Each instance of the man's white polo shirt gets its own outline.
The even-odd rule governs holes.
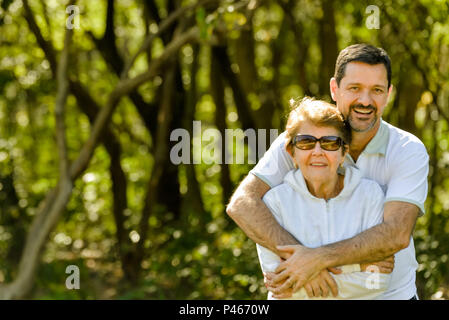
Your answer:
[[[415,136],[405,131],[395,127],[382,120],[378,131],[355,163],[349,155],[345,161],[345,166],[353,165],[360,169],[365,177],[376,181],[381,187],[385,194],[385,202],[394,201],[401,201],[415,204],[420,210],[420,216],[425,213],[424,204],[427,194],[427,181],[429,156],[423,143]],[[389,289],[380,299],[411,299],[416,293],[416,271],[418,264],[416,260],[413,239],[411,239],[409,246],[395,254],[395,264]],[[288,171],[294,168],[293,162],[284,147],[285,137],[285,131],[275,140],[259,162],[250,172],[272,187],[279,185]]]

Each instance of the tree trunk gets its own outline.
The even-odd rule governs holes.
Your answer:
[[[161,181],[165,181],[159,186],[158,191],[157,203],[163,204],[167,208],[167,212],[173,212],[175,220],[179,218],[181,213],[180,209],[181,199],[178,166],[173,164],[170,160],[169,156],[171,148],[176,144],[168,139],[162,142],[168,145],[167,151],[167,161],[165,161],[163,165]],[[168,71],[170,72],[174,72],[174,80],[170,89],[173,100],[172,115],[170,125],[170,132],[178,128],[182,127],[182,120],[185,115],[186,94],[183,86],[180,65],[178,61],[174,61],[174,71]]]
[[[170,124],[172,119],[173,109],[173,95],[172,90],[175,80],[175,69],[173,65],[168,68],[164,78],[163,87],[163,95],[157,118],[157,129],[154,157],[154,162],[147,188],[145,203],[139,225],[139,232],[140,239],[137,243],[135,253],[132,260],[133,262],[132,280],[135,282],[139,279],[141,267],[141,263],[144,257],[145,241],[147,240],[149,232],[149,225],[148,221],[150,216],[153,212],[157,197],[157,190],[161,181],[163,164],[168,160],[168,148],[166,143],[169,139]]]
[[[236,106],[239,119],[242,125],[243,130],[250,129],[256,129],[257,127],[254,119],[253,118],[251,109],[245,93],[243,89],[239,79],[233,71],[231,67],[231,62],[228,55],[227,50],[227,46],[222,45],[220,46],[213,46],[211,50],[212,50],[212,55],[214,55],[220,63],[220,69],[221,73],[226,80],[228,84],[232,89],[234,101]]]
[[[298,66],[298,77],[299,83],[302,88],[305,95],[311,96],[313,93],[309,90],[309,84],[310,86],[308,74],[306,68],[306,63],[308,48],[308,44],[304,37],[303,26],[300,21],[296,21],[294,15],[293,17],[293,12],[295,4],[293,1],[289,0],[287,3],[283,1],[278,2],[282,8],[284,13],[284,21],[287,21],[291,29],[292,29],[297,47],[297,54],[295,58],[296,65]],[[279,37],[281,37],[286,33],[282,31],[286,28],[284,22],[283,22],[280,33]]]
[[[66,140],[65,115],[65,106],[68,94],[69,84],[67,73],[69,61],[69,49],[73,32],[71,29],[66,29],[64,44],[64,48],[61,55],[56,74],[58,83],[55,107],[56,136],[59,159],[59,180],[58,185],[54,192],[49,192],[41,210],[33,221],[29,234],[28,233],[22,256],[20,261],[18,274],[14,281],[8,284],[0,286],[0,299],[13,299],[23,297],[31,290],[33,284],[32,280],[38,266],[38,259],[50,232],[57,222],[61,214],[70,198],[72,191],[72,181],[70,176],[69,161],[67,154]]]
[[[196,41],[198,37],[198,28],[193,28],[175,39],[165,47],[164,51],[149,67],[147,71],[131,79],[126,78],[119,81],[108,97],[107,102],[102,108],[95,120],[89,138],[83,145],[77,158],[69,167],[65,151],[61,149],[62,143],[61,134],[57,135],[60,154],[60,160],[66,160],[60,166],[60,178],[56,188],[48,192],[46,198],[41,203],[29,231],[19,266],[17,277],[10,283],[0,285],[0,299],[22,298],[30,291],[38,264],[40,256],[49,235],[64,210],[72,192],[72,183],[83,173],[104,133],[114,111],[121,97],[128,94],[133,90],[156,75],[178,51],[181,46],[190,41]],[[50,43],[44,40],[36,23],[26,0],[24,0],[25,15],[30,27],[39,43],[50,55],[54,59],[54,51]],[[62,95],[58,92],[58,103],[66,102]],[[58,91],[67,91],[67,85],[58,87]],[[56,60],[52,60],[50,64],[56,71]],[[60,114],[56,118],[58,122],[62,119]],[[62,127],[58,125],[57,127],[59,134]],[[59,107],[54,110],[60,112]]]
[[[220,184],[222,188],[222,202],[226,204],[232,194],[233,188],[230,176],[230,171],[229,166],[226,162],[227,150],[228,146],[225,143],[226,116],[227,116],[225,101],[224,97],[225,91],[222,75],[220,71],[220,63],[219,59],[212,48],[212,51],[210,73],[210,90],[216,107],[215,114],[215,123],[221,134],[222,139],[221,144],[222,148],[220,169]]]
[[[184,212],[192,212],[198,215],[200,223],[205,226],[207,218],[207,214],[204,208],[204,204],[201,195],[200,185],[197,178],[195,170],[195,165],[191,162],[185,165],[187,180],[187,191],[183,199],[183,205],[188,209]],[[188,89],[185,115],[183,119],[182,127],[186,129],[189,133],[190,141],[189,145],[191,158],[188,160],[192,159],[193,151],[192,141],[193,135],[193,124],[195,109],[197,101],[197,93],[196,78],[199,66],[198,59],[200,50],[199,45],[193,45],[193,59],[190,70],[190,89]]]
[[[329,82],[334,73],[335,63],[338,53],[338,47],[334,11],[334,0],[322,0],[322,5],[323,17],[319,23],[320,27],[320,43],[322,59],[321,60],[319,75],[320,75],[319,88],[319,93],[321,97],[330,96]]]

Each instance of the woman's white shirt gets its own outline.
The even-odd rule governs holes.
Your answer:
[[[381,188],[376,182],[363,178],[360,170],[354,167],[346,167],[344,181],[344,188],[337,197],[327,200],[314,197],[309,191],[300,170],[293,170],[287,173],[283,183],[269,190],[265,195],[263,200],[281,226],[307,247],[314,248],[350,238],[382,222],[383,216],[384,194]],[[329,297],[326,299],[374,299],[380,296],[388,287],[391,278],[391,274],[361,272],[357,264],[343,267],[343,273],[338,275],[331,274],[337,283],[339,293],[337,297]],[[263,272],[274,271],[280,262],[280,258],[271,251],[257,244],[257,249],[261,266]],[[304,288],[300,288],[291,299],[309,299]],[[272,298],[271,291],[268,298]]]

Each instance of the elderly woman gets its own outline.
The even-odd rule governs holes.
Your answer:
[[[383,191],[376,182],[362,178],[362,173],[355,167],[342,167],[351,137],[350,129],[346,125],[342,116],[336,107],[326,102],[305,97],[294,105],[295,109],[290,112],[286,128],[286,141],[285,146],[296,168],[286,175],[283,183],[267,192],[263,200],[280,224],[306,247],[314,248],[350,238],[382,221],[384,197]],[[386,274],[365,272],[361,271],[360,265],[341,266],[342,273],[332,275],[338,287],[338,296],[323,299],[374,299],[387,289],[391,275]],[[268,249],[257,244],[258,253],[262,271],[266,273],[275,271],[280,262],[280,258]],[[304,287],[300,288],[290,299],[310,299]],[[268,298],[275,299],[270,291]]]

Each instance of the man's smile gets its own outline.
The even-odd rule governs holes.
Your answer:
[[[372,113],[374,111],[371,109],[367,109],[353,108],[353,111],[357,113],[367,115]]]
[[[355,104],[350,107],[350,111],[352,114],[352,118],[354,118],[363,121],[369,120],[373,114],[375,115],[377,109],[373,106],[372,105],[364,106],[360,104]]]

